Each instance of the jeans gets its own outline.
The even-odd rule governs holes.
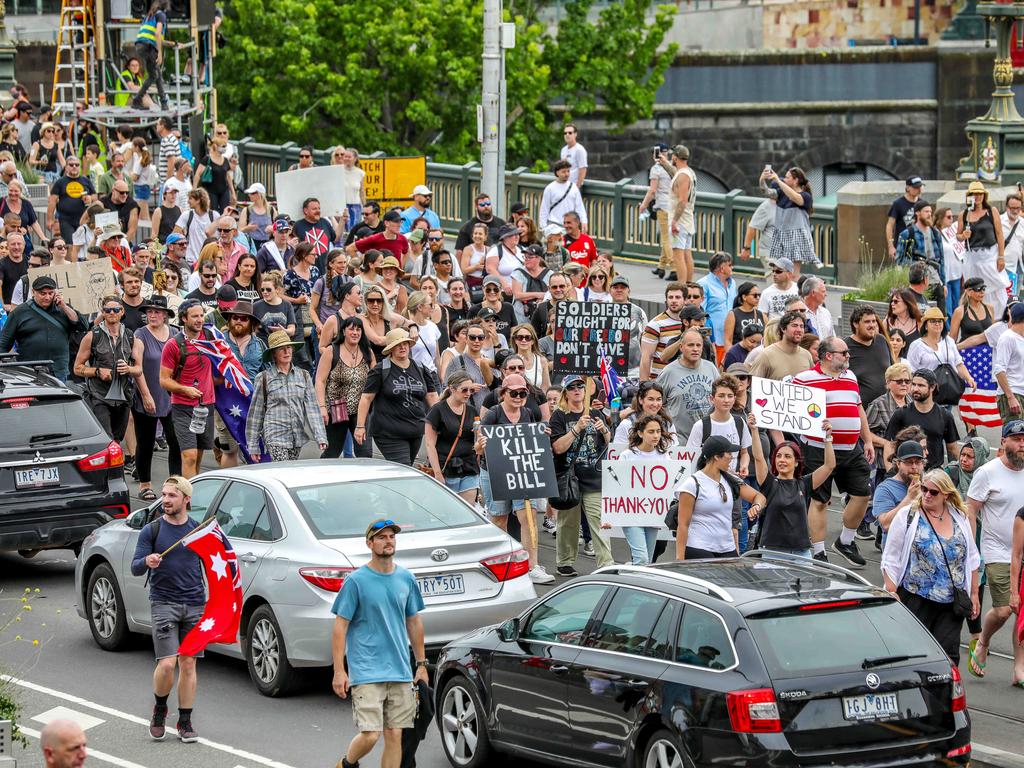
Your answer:
[[[659,529],[655,527],[631,526],[623,526],[622,531],[631,551],[631,565],[646,565],[652,562]]]
[[[578,557],[579,541],[579,533],[581,514],[585,516],[590,524],[598,568],[614,564],[608,539],[600,527],[601,499],[601,491],[582,491],[581,503],[572,508],[558,511],[556,522],[556,563],[559,567],[573,565]]]
[[[953,313],[960,303],[961,293],[961,279],[946,282],[946,316],[951,318]]]
[[[810,559],[812,558],[813,553],[812,549],[801,549],[777,547],[765,547],[766,550],[787,554],[791,554],[801,556]]]
[[[147,43],[136,43],[136,53],[138,57],[145,65],[147,76],[133,100],[134,104],[141,105],[150,87],[155,83],[162,109],[167,102],[161,67],[157,65],[158,51],[156,47]]]
[[[524,509],[526,505],[525,499],[505,500],[497,500],[493,499],[489,475],[488,471],[484,468],[480,471],[479,482],[483,504],[489,516],[493,517],[510,516],[513,512]]]

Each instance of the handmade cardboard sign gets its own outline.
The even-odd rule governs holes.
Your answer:
[[[666,515],[679,484],[689,473],[689,463],[667,459],[639,461],[602,461],[602,506],[601,521],[615,526],[647,526],[664,528]]]
[[[109,257],[103,257],[92,260],[74,263],[68,263],[28,269],[28,281],[30,286],[35,279],[41,276],[48,276],[54,279],[65,301],[74,308],[88,314],[99,311],[99,303],[103,296],[116,293],[114,272]]]
[[[752,376],[748,399],[758,427],[824,438],[823,422],[825,418],[826,392],[821,389]]]
[[[559,495],[550,440],[544,423],[519,423],[510,425],[480,425],[481,432],[486,438],[485,455],[493,500],[505,500],[546,498]]]
[[[669,449],[666,454],[667,459],[684,462],[688,468],[693,462],[700,451],[688,448],[684,446],[676,445]],[[610,443],[607,448],[605,459],[607,461],[619,461],[623,453],[628,450],[628,443]]]
[[[560,301],[556,305],[554,336],[554,372],[560,374],[599,375],[600,356],[603,352],[619,376],[627,376],[628,369],[631,317],[629,303]]]

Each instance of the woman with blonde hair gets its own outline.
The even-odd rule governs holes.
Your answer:
[[[268,202],[264,185],[256,181],[244,190],[249,200],[249,205],[242,209],[239,221],[239,231],[251,239],[255,253],[273,237],[273,224],[278,215],[275,208]]]
[[[912,484],[906,504],[897,510],[889,526],[883,550],[881,565],[886,590],[897,596],[934,636],[955,665],[959,665],[961,629],[965,619],[976,617],[980,612],[979,589],[980,556],[967,514],[965,502],[950,478],[941,468],[924,473],[917,490]]]
[[[548,361],[540,350],[538,338],[531,323],[523,323],[514,327],[511,333],[512,347],[513,352],[521,357],[524,363],[524,376],[530,385],[545,391],[550,385],[550,374]]]
[[[196,189],[201,187],[207,191],[213,210],[224,211],[227,207],[235,205],[235,192],[231,177],[231,170],[226,152],[228,145],[228,131],[225,124],[215,124],[214,132],[208,143],[208,154],[198,161],[194,174],[193,185]]]
[[[596,265],[588,270],[586,281],[579,294],[580,301],[590,301],[611,302],[612,298],[609,291],[610,285],[610,279],[607,271],[602,266]]]
[[[26,158],[26,152],[19,139],[19,128],[12,122],[7,122],[0,130],[0,150],[10,152],[16,162],[23,162]]]

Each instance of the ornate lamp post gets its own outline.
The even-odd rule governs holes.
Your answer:
[[[9,38],[6,28],[5,20],[6,14],[5,0],[0,0],[0,88],[2,88],[4,100],[9,100],[8,91],[16,83],[14,71],[15,48]]]

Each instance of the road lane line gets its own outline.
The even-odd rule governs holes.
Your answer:
[[[64,692],[4,674],[0,674],[0,681],[16,685],[34,691],[60,699],[66,702],[89,708],[137,724],[148,726],[149,720]],[[294,768],[293,766],[241,749],[215,742],[200,736],[198,743],[234,756],[269,768]]]
[[[146,766],[105,753],[97,750],[91,747],[87,747],[88,757],[89,761],[96,760],[103,761],[122,768],[146,768]],[[21,726],[19,729],[22,734],[38,740],[42,733],[33,729]]]

